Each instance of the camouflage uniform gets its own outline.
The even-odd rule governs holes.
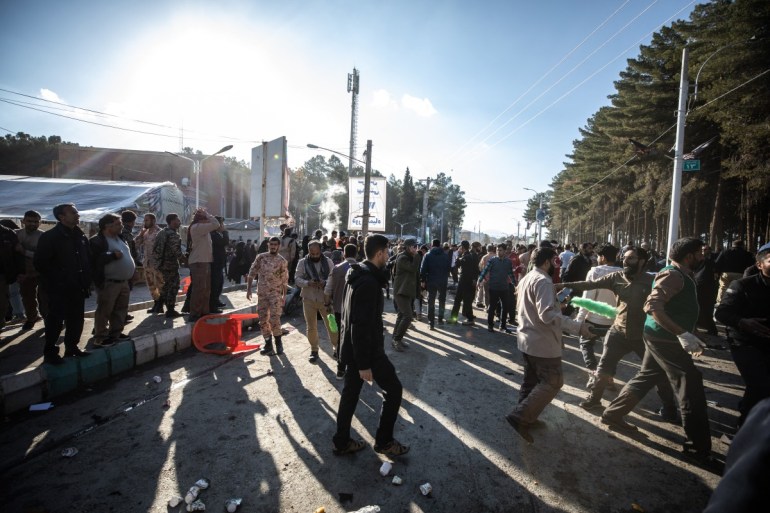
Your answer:
[[[281,324],[280,317],[282,312],[284,300],[284,292],[288,282],[288,265],[286,260],[278,254],[273,255],[268,252],[257,255],[249,271],[249,279],[257,278],[257,312],[259,316],[260,327],[263,337],[268,338],[272,335],[281,337]]]
[[[142,231],[134,240],[136,245],[143,248],[143,267],[145,275],[145,280],[153,300],[157,300],[161,298],[161,291],[163,283],[162,275],[158,267],[155,259],[153,250],[155,241],[161,230],[156,224],[151,229]]]
[[[181,249],[181,238],[178,232],[172,228],[166,227],[156,236],[153,248],[153,255],[158,269],[162,275],[163,283],[160,294],[160,299],[169,310],[173,310],[175,304],[180,282],[179,269],[179,261],[185,259]]]

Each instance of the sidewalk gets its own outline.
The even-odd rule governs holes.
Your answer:
[[[2,332],[2,340],[0,340],[0,376],[4,376],[41,365],[43,360],[44,336],[44,323],[40,319],[30,331],[21,331],[21,323],[6,325]],[[154,315],[145,313],[152,305],[152,299],[145,284],[139,284],[132,291],[130,298],[131,304],[128,311],[136,318],[125,326],[124,332],[134,338],[168,329],[172,329],[184,326],[186,317],[175,319],[168,319],[163,315]],[[93,312],[96,305],[96,297],[94,293],[86,301],[85,323],[79,346],[82,349],[92,349],[91,339],[94,326]],[[227,292],[223,296],[228,305],[224,312],[254,304],[245,299],[245,284],[224,287]],[[180,309],[185,296],[179,295],[176,309]],[[60,344],[64,334],[64,329],[60,338]]]

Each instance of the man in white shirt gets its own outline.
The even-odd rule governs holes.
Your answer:
[[[561,261],[560,277],[563,281],[563,276],[567,268],[572,257],[576,254],[571,250],[571,246],[567,243],[563,252],[558,255]]]
[[[585,281],[595,281],[608,274],[621,270],[616,264],[618,249],[610,244],[606,243],[599,246],[597,252],[598,266],[590,268]],[[597,361],[594,351],[594,347],[598,338],[595,334],[590,337],[580,337],[580,347],[586,368],[590,370],[592,376],[597,367]],[[589,326],[605,331],[612,325],[613,319],[590,312],[582,307],[576,318],[580,322],[586,321]],[[594,301],[598,301],[614,307],[617,303],[614,293],[607,289],[596,289],[583,291],[583,297]],[[593,380],[589,379],[588,388]]]
[[[574,320],[561,314],[550,273],[555,265],[557,254],[553,248],[543,246],[531,254],[534,264],[533,270],[524,276],[518,286],[518,300],[517,309],[518,323],[517,342],[524,359],[525,375],[520,390],[518,403],[505,418],[524,440],[530,443],[534,442],[529,430],[544,409],[555,397],[563,385],[562,360],[562,330],[576,335],[591,336],[587,325]]]

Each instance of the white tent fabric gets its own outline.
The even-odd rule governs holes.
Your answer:
[[[123,210],[130,209],[140,215],[150,212],[155,214],[161,224],[165,223],[165,216],[169,213],[178,213],[183,220],[188,217],[183,193],[171,182],[96,181],[90,180],[60,179],[4,175],[0,177],[0,217],[9,218],[22,218],[25,211],[34,210],[40,212],[43,220],[55,222],[52,211],[53,206],[63,203],[74,203],[80,214],[81,222],[96,222],[107,213],[118,213]]]

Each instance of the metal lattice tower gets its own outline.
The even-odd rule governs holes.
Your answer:
[[[352,175],[353,159],[356,153],[357,135],[358,111],[359,76],[358,69],[354,68],[352,74],[348,73],[347,91],[352,94],[351,119],[351,127],[350,142],[348,171],[350,176]]]

